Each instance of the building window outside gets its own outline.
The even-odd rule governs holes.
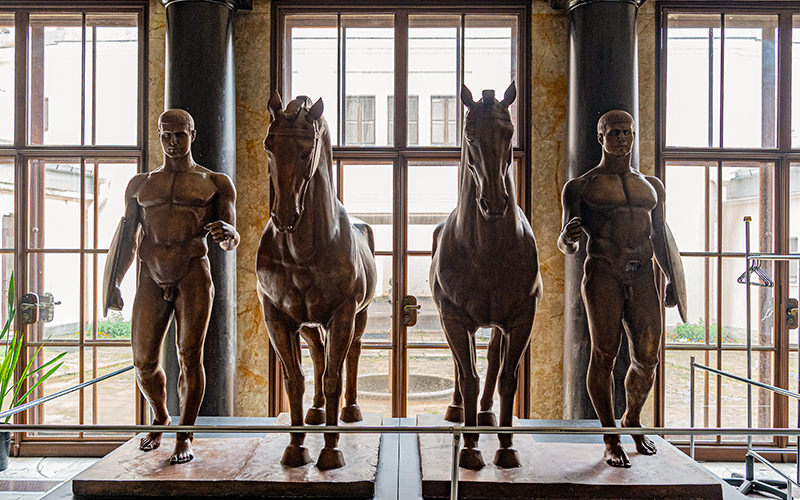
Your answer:
[[[779,90],[792,76],[780,73],[781,67],[800,73],[800,55],[796,49],[800,36],[800,9],[759,9],[759,15],[747,12],[756,4],[733,3],[714,12],[699,13],[681,8],[691,2],[665,2],[661,7],[665,43],[661,49],[660,112],[663,126],[658,146],[659,166],[667,190],[666,215],[680,250],[687,277],[689,323],[682,324],[674,308],[665,310],[665,349],[662,373],[664,389],[662,423],[666,426],[688,427],[685,396],[687,392],[689,357],[693,354],[699,363],[742,376],[746,376],[746,353],[745,288],[735,282],[745,267],[744,216],[752,216],[750,252],[794,252],[800,228],[800,150],[800,86],[794,77],[791,113],[779,113],[789,103]],[[752,378],[768,384],[787,386],[789,370],[781,353],[797,350],[797,334],[771,315],[775,302],[781,300],[772,289],[752,287],[751,341],[754,348]],[[747,411],[745,385],[698,371],[696,383],[697,427],[745,427]],[[782,427],[796,420],[796,404],[779,404],[768,391],[754,390],[753,423],[756,427]],[[776,280],[796,280],[796,261],[790,264],[761,261],[760,266]],[[788,61],[789,46],[783,46],[781,29],[789,25],[795,49]],[[707,444],[743,443],[744,438],[714,437],[699,439]],[[776,438],[771,444],[786,445],[786,439]],[[789,213],[779,212],[788,205]]]
[[[408,146],[414,146],[419,144],[419,125],[418,121],[419,111],[419,96],[409,94],[407,102],[407,142]],[[388,104],[387,108],[388,120],[387,131],[388,129],[388,145],[394,145],[394,96],[388,96],[387,100]]]
[[[346,141],[347,145],[370,145],[375,144],[375,96],[347,96],[346,101],[346,119],[345,123]]]
[[[456,97],[452,95],[448,96],[431,96],[431,143],[439,145],[455,145],[457,133],[456,126]]]

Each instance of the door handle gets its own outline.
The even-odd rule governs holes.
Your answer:
[[[421,308],[421,305],[418,304],[416,297],[412,295],[409,295],[403,298],[403,324],[408,327],[413,326],[417,323],[418,312]]]
[[[786,319],[788,329],[794,329],[798,328],[798,299],[793,298],[789,298],[787,302]]]

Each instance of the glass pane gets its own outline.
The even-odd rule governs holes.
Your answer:
[[[57,253],[51,254],[33,253],[28,256],[29,275],[28,292],[39,294],[41,306],[47,300],[54,301],[53,306],[39,309],[39,321],[28,327],[28,340],[34,342],[43,340],[78,341],[80,328],[80,314],[82,301],[80,294],[80,258],[78,254]],[[91,277],[87,270],[87,298],[92,296]]]
[[[773,218],[774,168],[773,163],[741,162],[724,162],[722,170],[722,251],[745,252],[745,224],[743,220],[746,215],[752,217],[750,228],[750,252],[771,252],[774,222]]]
[[[722,401],[721,407],[722,427],[747,427],[747,385],[733,380],[723,379],[721,383]],[[754,427],[772,427],[771,410],[772,394],[762,389],[752,388],[752,423]],[[772,370],[773,354],[769,352],[753,352],[751,378],[772,385]],[[747,376],[747,363],[746,352],[742,351],[732,352],[728,351],[723,353],[722,370],[744,377]],[[723,442],[741,442],[746,440],[746,436],[723,436]],[[754,437],[754,442],[770,442],[770,437]]]
[[[14,158],[0,158],[0,217],[2,217],[0,229],[0,248],[13,249],[14,245],[15,217],[15,197],[14,184],[15,180],[14,163]]]
[[[686,277],[687,297],[687,317],[688,323],[683,323],[678,312],[677,307],[665,309],[665,342],[670,343],[700,343],[717,344],[718,325],[716,320],[717,302],[717,259],[712,257],[681,257]]]
[[[694,354],[696,363],[716,368],[716,354],[708,351],[695,351],[673,350],[667,349],[664,356],[665,382],[665,408],[664,412],[665,420],[665,427],[690,427],[690,357]],[[716,399],[717,377],[698,369],[695,373],[695,427],[716,427]],[[713,441],[715,436],[697,436],[697,442]],[[688,436],[672,436],[668,439],[674,441],[688,441]]]
[[[30,395],[29,401],[61,391],[80,383],[80,375],[81,359],[79,347],[54,347],[46,346],[37,355],[33,366],[38,367],[52,359],[62,352],[67,352],[61,361],[63,365]],[[29,422],[43,424],[51,424],[72,425],[81,423],[80,418],[80,401],[81,391],[77,391],[53,400],[28,411]],[[44,436],[77,436],[77,433],[62,433],[29,433],[29,435]],[[28,348],[29,358],[34,356],[37,348]]]
[[[14,106],[15,90],[14,80],[15,64],[15,39],[14,14],[0,14],[0,145],[9,145],[14,143],[14,130],[15,110]]]
[[[775,148],[777,142],[776,113],[778,80],[777,47],[778,15],[725,15],[724,107],[723,118],[724,130],[723,147]]]
[[[703,14],[669,14],[667,21],[666,120],[666,142],[667,146],[706,147],[719,146],[719,104],[721,44],[720,16]]]
[[[361,219],[372,227],[375,238],[376,251],[392,251],[393,179],[393,171],[392,164],[363,164],[343,163],[343,204],[351,217]]]
[[[746,314],[746,287],[736,282],[737,278],[745,272],[745,258],[724,258],[722,262],[722,284],[721,288],[723,343],[728,344],[746,344]],[[774,288],[752,286],[750,291],[751,295],[750,319],[751,333],[751,341],[753,346],[766,345],[770,347],[773,343],[773,296]],[[772,262],[760,261],[759,266],[765,271],[767,275],[774,278]],[[760,282],[758,277],[754,272],[750,278],[751,282]]]
[[[81,217],[86,213],[81,207],[81,166],[79,161],[59,160],[31,160],[28,165],[29,171],[28,194],[29,244],[30,248],[65,248],[78,249],[80,245]]]
[[[85,423],[104,425],[131,425],[136,423],[136,384],[134,371],[131,370],[98,383],[89,388],[84,390],[84,403],[86,410]],[[85,349],[84,363],[84,380],[89,380],[132,365],[132,352],[129,346],[122,347],[93,347]],[[90,433],[91,436],[112,435],[116,434]]]
[[[443,415],[449,405],[452,401],[455,367],[451,351],[446,349],[409,349],[408,358],[409,382],[407,414],[412,417],[418,414],[438,414]],[[486,349],[477,349],[476,365],[481,381],[481,391],[483,391],[487,366]],[[499,396],[495,390],[493,411],[499,418]],[[485,435],[482,439],[491,438]]]
[[[441,120],[444,113],[441,101],[431,101],[431,95],[448,95],[457,93],[457,82],[458,40],[461,23],[460,16],[445,16],[411,15],[409,19],[408,42],[408,94],[418,96],[423,106],[419,111],[421,118],[419,122],[415,112],[413,116],[409,105],[408,113],[409,135],[409,145],[414,144],[425,146],[431,145],[431,140],[438,144],[444,141],[439,135],[430,133],[431,119]],[[412,143],[411,123],[419,123],[422,128],[419,132],[420,143]]]
[[[409,327],[407,331],[407,338],[409,343],[447,343],[441,325],[439,312],[433,300],[429,282],[429,273],[431,262],[431,256],[407,256],[407,293],[416,297],[420,308],[418,312],[417,322],[413,327]]]
[[[800,253],[800,163],[790,163],[790,188],[789,233],[789,251],[793,253]],[[800,298],[800,284],[798,280],[800,273],[800,261],[795,260],[788,263],[789,267],[789,297]],[[789,330],[790,334],[790,343],[794,345],[798,344],[798,329]]]
[[[89,36],[95,40],[96,74],[94,141],[89,143],[100,145],[135,145],[137,141],[138,121],[137,117],[138,91],[138,22],[136,14],[92,14],[86,16],[87,28],[87,54],[91,50]],[[91,104],[87,98],[87,107]]]
[[[282,96],[285,104],[295,97],[301,95],[307,95],[314,101],[321,97],[324,103],[323,117],[327,120],[333,146],[338,144],[338,125],[337,70],[338,52],[337,19],[335,15],[298,15],[285,17],[286,31],[284,50],[284,60],[288,66],[284,70],[284,89],[288,89],[288,95]]]
[[[408,249],[416,251],[431,251],[433,232],[437,225],[444,221],[456,206],[458,195],[458,162],[432,162],[418,163],[409,163],[408,172]]]
[[[791,140],[792,148],[800,148],[800,77],[794,76],[792,79],[792,93],[791,132]],[[793,47],[800,47],[800,15],[794,15],[793,20],[792,43]],[[800,75],[800,50],[796,49],[792,51],[792,75]]]
[[[125,192],[128,182],[137,172],[137,162],[132,162],[101,160],[86,161],[86,185],[87,215],[86,246],[92,248],[108,248],[125,209]],[[94,218],[97,217],[97,231],[95,231]]]
[[[688,162],[667,162],[665,179],[666,199],[665,205],[667,222],[675,238],[679,249],[684,252],[712,251],[717,248],[716,232],[717,228],[717,170],[716,163]],[[708,224],[704,223],[705,213],[708,213]]]
[[[136,290],[137,276],[137,265],[135,261],[125,275],[120,285],[124,307],[121,311],[109,310],[108,317],[103,317],[102,294],[102,281],[107,254],[96,254],[88,257],[87,265],[94,274],[96,282],[96,304],[97,334],[94,338],[98,340],[129,340],[131,336],[131,323],[132,309]],[[87,337],[92,337],[91,332],[95,331],[91,327],[92,316],[91,307],[87,307]]]
[[[361,120],[372,123],[367,129],[357,136],[357,141],[346,143],[382,146],[386,146],[388,117],[388,101],[387,96],[393,94],[394,82],[394,19],[392,15],[370,15],[368,16],[342,16],[341,20],[343,25],[345,40],[344,84],[346,96],[369,96],[369,99],[362,100]],[[346,133],[346,138],[351,141],[356,136]],[[381,103],[376,110],[375,103]]]
[[[496,98],[502,100],[504,92],[511,82],[516,81],[518,91],[524,82],[519,81],[517,56],[518,36],[517,17],[508,15],[466,15],[465,19],[464,38],[464,83],[469,87],[476,99],[481,95],[482,90],[487,89],[495,90]],[[516,127],[518,113],[518,99],[510,106],[510,112]],[[514,144],[517,145],[517,135],[515,126]]]
[[[33,144],[81,144],[82,88],[82,22],[80,14],[31,14],[29,33],[29,72],[28,77],[30,97],[28,143]]]
[[[359,362],[358,391],[358,402],[363,414],[375,413],[385,416],[391,416],[392,410],[392,396],[389,381],[390,351],[382,349],[362,349]]]

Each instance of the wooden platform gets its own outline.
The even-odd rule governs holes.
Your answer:
[[[173,496],[184,497],[311,498],[332,498],[369,499],[374,497],[381,436],[377,434],[341,434],[339,445],[347,462],[344,468],[322,472],[313,463],[297,468],[285,468],[279,463],[283,450],[290,440],[288,434],[270,434],[263,437],[241,434],[238,438],[214,437],[196,438],[194,442],[195,459],[186,464],[172,465],[168,462],[174,441],[168,434],[159,449],[145,453],[138,449],[139,436],[135,437],[72,480],[74,494],[82,498],[98,498],[121,497],[125,498]],[[305,443],[314,461],[323,445],[323,434],[307,434]],[[351,425],[380,426],[381,418],[377,415],[367,415],[363,422]],[[281,415],[276,421],[276,425],[288,425],[288,415]]]
[[[499,442],[495,435],[482,435],[479,444],[486,466],[478,472],[460,468],[459,499],[553,499],[562,498],[585,499],[723,499],[723,493],[719,480],[667,442],[657,437],[653,438],[659,451],[655,456],[638,455],[630,438],[625,446],[633,466],[627,469],[609,467],[603,460],[603,443],[572,442],[552,439],[566,436],[547,436],[551,439],[538,441],[531,435],[515,435],[514,447],[519,451],[523,465],[515,469],[500,469],[492,463]],[[449,498],[451,469],[452,439],[449,435],[421,434],[419,438],[421,463],[422,497],[427,498]],[[418,416],[418,426],[447,425],[440,416]]]

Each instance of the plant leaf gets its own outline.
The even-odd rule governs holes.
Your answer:
[[[13,311],[15,303],[15,286],[14,273],[12,270],[10,277],[8,290],[7,303],[7,307],[8,317],[11,318],[13,317],[14,313]]]

